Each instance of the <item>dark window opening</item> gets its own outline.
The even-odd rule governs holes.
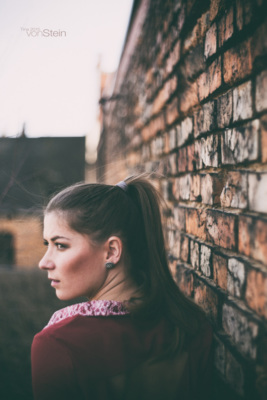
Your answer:
[[[9,267],[13,265],[14,263],[14,252],[13,239],[13,235],[7,232],[0,232],[0,266],[4,266]]]

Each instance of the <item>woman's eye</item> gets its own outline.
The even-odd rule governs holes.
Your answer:
[[[55,243],[55,247],[56,245],[57,249],[62,250],[67,248],[67,246],[63,244],[59,243]]]
[[[48,244],[48,243],[45,239],[43,242],[44,246],[46,246],[47,248]]]

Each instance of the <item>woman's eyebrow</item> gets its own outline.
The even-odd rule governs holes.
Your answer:
[[[52,237],[51,240],[51,241],[55,242],[54,241],[58,239],[62,239],[71,240],[69,238],[62,236],[57,235],[57,236]]]

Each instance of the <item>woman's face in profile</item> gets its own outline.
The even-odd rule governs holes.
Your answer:
[[[62,215],[55,212],[51,212],[46,215],[44,219],[44,243],[47,248],[46,252],[39,264],[39,268],[47,271],[49,280],[51,280],[51,285],[55,288],[57,297],[62,300],[69,300],[78,297],[85,296],[92,300],[105,283],[107,275],[105,266],[106,256],[105,245],[97,245],[93,243],[87,235],[81,234],[71,229]]]

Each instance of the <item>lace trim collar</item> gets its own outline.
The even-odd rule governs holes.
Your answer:
[[[107,316],[122,315],[129,314],[123,303],[115,301],[109,300],[92,300],[92,301],[81,303],[76,304],[66,307],[55,312],[44,329],[59,322],[67,318],[72,317],[77,315],[86,316]]]

